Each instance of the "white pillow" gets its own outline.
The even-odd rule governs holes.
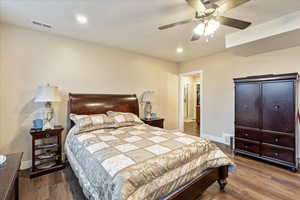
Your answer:
[[[143,124],[143,123],[139,118],[138,116],[132,113],[124,112],[119,112],[109,111],[108,110],[107,115],[113,119],[117,127],[132,126],[136,125]]]
[[[75,124],[76,127],[77,125],[77,129],[76,133],[80,133],[93,130],[109,128],[116,128],[116,125],[113,119],[104,114],[85,115],[82,115],[70,114],[70,118]]]

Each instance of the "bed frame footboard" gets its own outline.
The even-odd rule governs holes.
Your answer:
[[[225,191],[225,187],[227,183],[228,171],[228,166],[222,166],[215,168],[211,169],[206,173],[202,175],[184,187],[179,191],[178,191],[168,198],[166,199],[169,200],[189,200],[198,198],[206,189],[217,181],[218,181],[220,187],[220,191],[224,192]]]

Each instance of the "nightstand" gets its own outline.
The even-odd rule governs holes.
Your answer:
[[[162,118],[157,118],[153,119],[141,119],[144,123],[149,125],[152,126],[158,127],[160,128],[164,128],[164,119]]]
[[[30,174],[30,178],[50,173],[59,170],[63,169],[65,166],[62,160],[62,136],[63,126],[57,126],[52,129],[46,130],[30,129],[30,133],[32,137],[32,166]]]

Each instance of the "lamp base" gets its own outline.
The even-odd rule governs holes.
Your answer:
[[[51,123],[51,121],[45,120],[43,127],[43,130],[53,129],[54,127]]]
[[[53,114],[54,112],[50,102],[47,102],[46,105],[46,110],[44,122],[43,126],[43,130],[52,129],[54,128],[53,123],[52,125],[51,121],[53,118]]]
[[[150,102],[146,102],[144,109],[144,118],[149,120],[150,119],[151,119],[152,106]]]

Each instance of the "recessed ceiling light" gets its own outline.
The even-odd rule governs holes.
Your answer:
[[[79,14],[77,16],[76,14],[76,19],[78,22],[78,23],[82,24],[86,24],[88,21],[87,17],[83,15]]]
[[[182,53],[183,52],[183,48],[179,47],[176,49],[177,54],[178,53]]]

